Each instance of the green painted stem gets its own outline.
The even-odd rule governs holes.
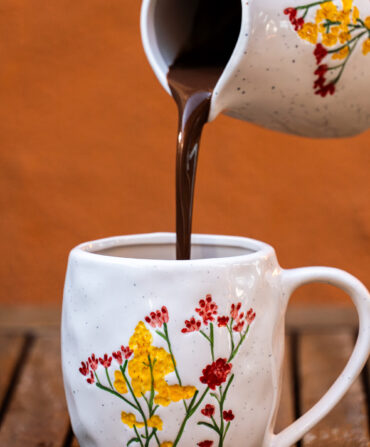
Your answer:
[[[219,440],[218,447],[222,447],[223,446],[224,434],[224,427],[223,410],[223,406],[225,398],[224,395],[222,388],[222,386],[219,387],[220,391],[220,395],[221,397],[219,403],[220,421],[220,425]]]
[[[213,363],[215,361],[214,350],[214,328],[213,323],[210,323],[210,341],[211,353]]]
[[[164,326],[164,332],[166,341],[168,346],[169,352],[171,356],[172,361],[178,381],[179,385],[182,386],[182,382],[178,371],[177,368],[176,363],[172,350],[171,342],[170,342],[168,330],[167,325],[167,323],[164,323],[163,328]]]
[[[161,444],[156,432],[155,431],[154,435],[158,445],[158,447],[160,447],[160,443]]]
[[[145,429],[146,437],[148,437],[148,433],[147,420],[144,412],[136,396],[135,395],[131,385],[125,373],[125,369],[121,366],[120,365],[120,369],[125,381],[128,388],[137,406],[136,408],[142,417],[145,425]]]
[[[101,383],[95,370],[94,373],[97,383],[100,384]]]
[[[108,368],[105,368],[105,370],[108,382],[112,390],[113,390],[113,387],[110,377],[109,378]]]
[[[328,51],[328,54],[332,54],[338,52],[349,45],[351,43],[362,37],[362,36],[366,34],[366,31],[363,31],[363,32],[354,37],[343,45],[337,48]]]
[[[333,84],[336,84],[340,79],[343,73],[345,67],[352,54],[358,43],[361,36],[359,36],[357,40],[354,44],[350,50],[348,55],[346,59],[343,64],[343,65],[336,78],[334,79]]]
[[[135,425],[133,427],[136,435],[139,440],[141,447],[144,447],[143,443],[139,434]]]
[[[241,338],[238,344],[234,350],[231,354],[228,360],[229,363],[234,357],[235,357],[238,352],[240,348],[240,347],[244,341],[249,331],[250,325],[248,325],[247,328]]]
[[[208,386],[206,389],[195,405],[194,404],[197,396],[199,392],[197,391],[194,395],[192,400],[189,405],[187,414],[186,414],[173,444],[173,447],[176,447],[181,438],[187,422],[199,407],[202,402],[206,396],[209,390]]]
[[[179,373],[177,367],[175,359],[173,353],[168,331],[167,323],[164,323],[163,328],[164,326],[164,337],[167,343],[169,351],[174,368],[175,372],[178,382],[179,385],[182,386],[182,381]],[[185,400],[183,400],[183,404],[186,412],[189,409]]]
[[[110,393],[123,400],[132,407],[136,409],[137,410],[139,410],[137,406],[133,403],[131,402],[127,399],[117,392],[107,387],[106,387],[100,383],[97,383],[96,386],[101,389]]]

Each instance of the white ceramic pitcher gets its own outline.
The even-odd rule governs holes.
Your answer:
[[[216,86],[212,101],[209,121],[221,113],[279,131],[311,137],[342,137],[356,134],[370,128],[370,0],[325,0],[314,2],[307,0],[251,0],[242,2],[241,30],[234,51]],[[200,0],[143,0],[141,24],[143,44],[150,63],[163,87],[170,93],[166,75],[188,33],[195,7]]]

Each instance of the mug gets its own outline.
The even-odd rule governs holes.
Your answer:
[[[231,56],[215,88],[212,99],[209,120],[213,120],[221,113],[275,130],[310,137],[340,137],[354,135],[370,128],[370,99],[368,81],[370,77],[370,2],[366,0],[253,0],[241,1],[240,33]],[[188,35],[195,9],[201,0],[143,0],[141,18],[142,40],[147,57],[162,86],[171,95],[167,80],[168,67],[173,63]],[[225,1],[225,8],[230,7]]]
[[[193,260],[175,261],[175,234],[161,233],[116,237],[85,243],[73,249],[70,254],[65,285],[62,322],[62,363],[65,388],[72,427],[81,447],[119,447],[123,445],[135,447],[217,446],[286,447],[296,442],[334,407],[357,377],[368,357],[370,348],[370,295],[364,286],[350,274],[333,268],[313,267],[285,270],[280,267],[273,248],[267,244],[247,238],[209,235],[192,235]],[[359,313],[359,336],[351,358],[341,375],[320,401],[308,412],[279,434],[274,434],[274,424],[279,402],[284,346],[284,319],[289,298],[295,288],[310,282],[323,282],[335,285],[349,294]]]

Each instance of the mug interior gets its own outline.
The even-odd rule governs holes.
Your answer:
[[[149,261],[172,261],[176,260],[176,235],[173,233],[153,233],[149,234],[143,234],[113,237],[80,244],[75,250],[82,251],[88,256],[102,256],[103,258],[148,260]],[[242,237],[230,236],[212,235],[192,234],[192,240],[191,261],[196,261],[201,262],[205,260],[216,259],[234,259],[237,257],[247,257],[271,254],[274,250],[271,246],[259,241]],[[176,263],[186,263],[190,261],[176,261]]]
[[[138,259],[165,260],[176,260],[176,245],[169,243],[160,243],[158,244],[148,244],[124,245],[112,247],[94,252],[94,253],[109,256]],[[247,248],[241,247],[223,245],[192,244],[191,255],[191,259],[208,259],[232,257],[247,255],[256,251]]]

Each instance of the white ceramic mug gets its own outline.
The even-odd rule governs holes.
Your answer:
[[[216,86],[212,100],[209,120],[212,121],[220,113],[258,124],[275,130],[312,137],[339,137],[353,135],[370,128],[370,98],[369,89],[370,67],[370,2],[366,0],[323,0],[315,2],[308,0],[251,0],[242,2],[241,30],[232,55]],[[202,0],[143,0],[141,21],[142,39],[148,59],[162,86],[170,93],[167,81],[168,68],[173,62],[187,36],[196,5]]]
[[[292,445],[329,412],[345,393],[358,375],[368,357],[370,348],[370,298],[368,290],[355,278],[342,270],[317,266],[284,271],[279,265],[273,248],[264,243],[240,237],[193,235],[192,248],[193,259],[189,261],[174,261],[175,234],[150,234],[109,238],[83,244],[72,250],[69,259],[64,295],[62,329],[62,359],[65,388],[73,428],[81,447],[163,446],[201,446],[286,447]],[[284,347],[284,318],[289,298],[294,289],[309,282],[325,282],[339,287],[350,295],[359,313],[359,336],[353,353],[345,369],[322,399],[308,412],[279,434],[272,434],[279,401]]]

